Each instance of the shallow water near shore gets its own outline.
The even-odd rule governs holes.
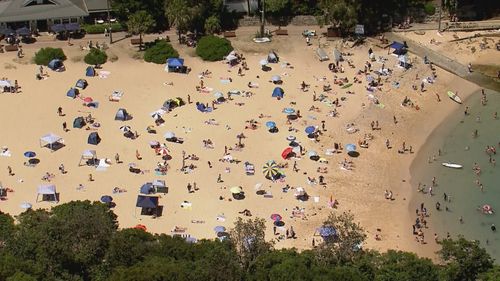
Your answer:
[[[453,238],[460,234],[469,239],[479,240],[497,262],[500,262],[500,228],[495,233],[491,229],[491,225],[495,224],[498,229],[500,225],[500,168],[500,118],[495,120],[493,116],[494,112],[500,112],[500,94],[490,91],[486,91],[488,102],[486,106],[481,105],[481,92],[474,93],[462,106],[457,105],[457,111],[451,114],[432,134],[417,156],[411,167],[413,195],[410,206],[410,212],[414,212],[423,201],[431,216],[428,221],[440,238],[446,238],[448,231]],[[419,184],[426,185],[426,193],[434,176],[437,180],[437,186],[433,188],[433,196],[416,191]],[[491,163],[489,157],[485,152],[486,146],[494,146],[498,152],[492,156],[497,162],[496,167]],[[486,204],[490,205],[497,213],[490,215],[486,215],[476,209]],[[463,169],[453,169],[442,166],[442,162],[457,163],[463,165]],[[472,169],[475,162],[481,167],[481,175],[477,177]],[[426,240],[432,240],[434,233],[426,231]],[[469,116],[464,115],[465,106],[469,106]],[[484,188],[483,193],[475,180],[480,181]],[[451,198],[447,203],[444,199],[444,192]],[[441,203],[441,211],[436,210],[436,202]],[[473,138],[473,131],[478,129],[478,136]],[[447,98],[441,102],[453,102]],[[458,220],[463,217],[463,224]],[[441,156],[437,155],[440,148]]]

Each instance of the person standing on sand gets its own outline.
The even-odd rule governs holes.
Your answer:
[[[118,153],[116,153],[115,156],[115,160],[116,164],[119,164],[120,162],[120,157]]]
[[[59,117],[60,116],[65,116],[63,114],[62,107],[58,107],[57,112]]]
[[[68,131],[67,127],[67,123],[65,122],[62,123],[63,131],[66,132]]]
[[[136,158],[137,160],[141,160],[142,158],[138,150],[136,150]]]
[[[8,173],[9,176],[13,176],[14,174],[12,169],[11,166],[9,166],[7,167]]]

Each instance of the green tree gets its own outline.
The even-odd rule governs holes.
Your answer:
[[[479,281],[496,281],[500,280],[500,266],[496,265],[494,267],[486,272],[480,274],[478,278]]]
[[[194,255],[193,259],[194,267],[194,274],[198,280],[223,281],[238,281],[243,279],[243,277],[236,252],[228,241],[219,242],[218,240],[213,241],[203,240],[194,245]]]
[[[179,57],[178,53],[172,46],[172,45],[165,40],[155,40],[154,42],[146,44],[146,49],[144,53],[144,60],[147,62],[152,62],[158,64],[165,64],[167,58],[174,58]]]
[[[209,35],[201,38],[198,43],[196,47],[196,54],[204,60],[209,61],[217,61],[221,60],[233,50],[233,48],[230,41],[226,39],[211,35]]]
[[[473,281],[477,279],[478,274],[486,272],[493,267],[493,260],[489,254],[487,253],[485,249],[479,246],[479,241],[472,241],[466,240],[462,235],[456,240],[450,239],[446,239],[440,242],[442,248],[437,253],[446,265],[445,272],[446,280],[453,281]]]
[[[176,29],[177,29],[179,42],[181,42],[181,35],[187,31],[193,17],[193,13],[188,5],[188,0],[171,0],[166,2],[166,8],[165,10],[166,16],[170,25],[175,25]]]
[[[118,17],[120,21],[124,22],[128,21],[129,17],[139,11],[148,11],[154,19],[157,28],[166,28],[167,22],[165,16],[165,11],[164,6],[165,0],[110,0],[113,11]]]
[[[311,280],[312,276],[311,270],[314,262],[314,256],[307,252],[305,253],[299,253],[293,249],[286,249],[282,250],[276,250],[259,255],[255,261],[251,266],[249,270],[248,279],[249,281],[272,280],[276,280],[291,281],[295,280],[300,281]]]
[[[319,5],[322,11],[322,16],[320,17],[320,21],[322,24],[331,25],[339,29],[342,35],[346,34],[349,30],[353,28],[357,22],[358,14],[358,10],[359,6],[356,0],[320,0]]]
[[[13,234],[15,230],[14,221],[14,220],[9,214],[5,214],[0,211],[0,249],[4,244]]]
[[[180,281],[197,280],[193,274],[190,263],[182,260],[176,260],[172,258],[158,257],[150,257],[143,261],[129,267],[117,267],[108,280],[111,281],[149,281],[153,280],[158,281]]]
[[[84,58],[85,63],[92,65],[99,65],[104,64],[107,60],[108,57],[107,56],[106,52],[95,48],[92,48],[90,51]]]
[[[37,277],[36,279],[35,277],[30,275],[23,272],[16,272],[15,274],[7,278],[6,277],[6,281],[37,281]]]
[[[220,21],[218,17],[214,16],[210,16],[210,17],[206,19],[204,27],[206,33],[212,35],[216,33],[219,33],[221,29]]]
[[[375,281],[435,281],[439,280],[439,271],[437,266],[433,264],[431,260],[426,258],[420,258],[414,254],[400,251],[389,250],[387,253],[381,254],[376,262],[378,268],[377,268]]]
[[[253,220],[249,219],[244,221],[240,216],[235,223],[234,228],[231,229],[229,233],[230,241],[238,256],[239,261],[242,266],[246,270],[252,265],[259,256],[270,251],[273,245],[265,240],[265,220],[260,218],[256,218]]]
[[[353,214],[349,212],[345,212],[339,215],[332,213],[328,216],[327,220],[323,222],[323,227],[335,228],[336,234],[325,241],[324,243],[320,244],[316,251],[318,259],[324,263],[332,263],[344,264],[353,260],[361,251],[358,247],[365,241],[366,237],[364,230],[359,223],[355,222]]]
[[[290,8],[291,5],[290,0],[266,0],[265,3],[265,12],[273,16],[274,17],[279,18],[280,22],[280,24],[282,23],[284,19],[282,18],[290,16],[291,11]]]
[[[127,24],[129,31],[135,34],[139,34],[140,41],[140,45],[139,47],[141,50],[142,46],[142,35],[147,32],[151,30],[155,25],[155,22],[152,16],[147,12],[143,10],[139,11],[138,11],[132,15],[130,17],[127,23]]]
[[[106,260],[112,268],[119,266],[123,266],[128,267],[138,263],[139,262],[144,260],[149,254],[154,246],[154,236],[140,229],[124,229],[115,233],[112,237],[109,243],[109,247],[106,253]]]
[[[62,49],[61,48],[57,48],[45,47],[46,48],[41,48],[37,53],[36,51],[34,58],[34,62],[38,65],[43,65],[47,66],[50,61],[54,59],[66,60],[67,57],[65,55]]]

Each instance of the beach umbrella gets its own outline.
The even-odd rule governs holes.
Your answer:
[[[289,135],[286,139],[286,140],[291,141],[291,142],[296,140],[296,137],[292,135]]]
[[[305,128],[305,132],[308,134],[311,134],[315,132],[316,131],[316,127],[314,126],[309,126]]]
[[[110,203],[114,200],[113,199],[112,197],[108,195],[105,195],[101,197],[100,200],[103,203]]]
[[[86,97],[82,100],[86,103],[89,103],[93,101],[94,100],[90,97]]]
[[[164,156],[169,154],[169,150],[165,147],[161,147],[156,149],[156,153],[163,155],[164,155]]]
[[[266,124],[266,128],[267,127],[271,129],[276,127],[276,123],[273,121],[270,121],[266,122],[265,126]]]
[[[318,153],[315,151],[309,151],[308,153],[308,157],[313,157],[318,156]]]
[[[13,34],[16,32],[12,29],[7,27],[5,28],[1,28],[0,30],[0,34],[7,35],[5,36],[12,34]]]
[[[283,108],[283,113],[287,114],[288,115],[296,114],[294,113],[296,112],[295,109],[291,108],[285,108],[284,110]]]
[[[29,28],[25,27],[20,27],[22,28],[16,29],[17,36],[18,35],[23,36],[27,36],[31,35],[31,30]]]
[[[36,156],[36,153],[32,151],[26,151],[24,154],[24,156],[28,158],[32,158]]]
[[[287,159],[293,151],[293,148],[292,147],[288,147],[284,149],[281,155],[283,159]]]
[[[225,97],[223,96],[225,95],[221,92],[216,92],[215,94],[214,92],[214,97],[217,99]]]
[[[20,204],[20,208],[24,209],[28,210],[26,209],[30,209],[32,208],[32,204],[28,202],[24,202]]]
[[[282,221],[282,216],[278,214],[272,214],[270,218],[274,221]]]
[[[170,139],[175,137],[175,133],[174,133],[170,131],[169,131],[165,133],[164,136],[166,139]]]
[[[352,144],[347,144],[346,146],[346,150],[349,154],[349,152],[353,152],[356,151],[356,145]]]
[[[160,114],[156,112],[152,114],[151,117],[156,120],[159,119],[163,118],[162,117],[161,114]]]
[[[141,224],[137,224],[134,228],[135,229],[139,229],[145,231],[147,230],[146,226]]]
[[[131,130],[131,127],[129,126],[121,126],[119,129],[124,132],[127,132]]]
[[[262,171],[265,177],[269,179],[276,177],[279,173],[279,168],[275,161],[271,161],[273,160],[269,161],[263,166]]]
[[[268,63],[267,59],[263,59],[261,60],[260,60],[259,64],[263,66],[268,64]]]
[[[242,193],[242,188],[238,186],[235,186],[230,188],[230,192],[233,194],[237,194]]]
[[[216,226],[214,229],[215,232],[218,233],[226,231],[226,228],[223,226]]]
[[[277,82],[281,81],[281,77],[278,75],[274,75],[271,77],[271,81],[276,82]]]

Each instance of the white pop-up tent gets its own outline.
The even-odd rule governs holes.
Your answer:
[[[44,185],[39,185],[37,191],[37,195],[36,202],[39,202],[39,198],[41,194],[42,198],[40,201],[59,202],[56,190],[56,186],[52,184],[46,184]]]
[[[52,150],[55,150],[61,146],[64,142],[63,138],[56,135],[52,133],[48,133],[50,134],[45,135],[40,138],[40,147],[47,147]]]
[[[79,166],[82,166],[82,162],[83,160],[85,164],[89,162],[89,160],[93,160],[90,162],[93,163],[95,166],[97,163],[96,158],[97,160],[97,155],[95,150],[85,150],[82,154],[79,162]]]

